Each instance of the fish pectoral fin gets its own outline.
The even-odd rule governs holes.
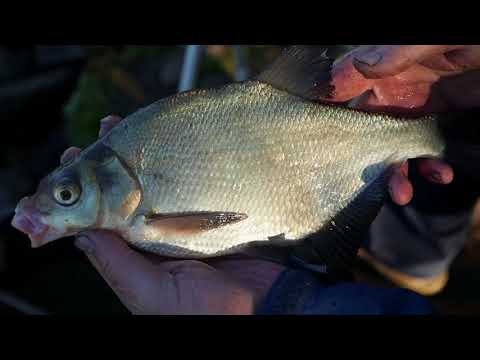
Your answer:
[[[188,213],[151,214],[145,217],[146,226],[147,225],[160,228],[163,232],[172,232],[190,234],[214,229],[241,221],[247,218],[246,214],[231,212],[190,212]]]
[[[283,90],[310,100],[315,100],[319,98],[317,86],[321,84],[327,84],[330,77],[330,71],[334,60],[351,49],[352,47],[347,45],[327,46],[307,46],[303,45],[299,46],[295,45],[285,49],[283,53],[267,69],[257,76],[256,80],[267,83],[280,90]]]
[[[369,227],[378,214],[387,197],[388,181],[390,173],[387,169],[374,180],[346,207],[321,229],[305,238],[301,243],[293,248],[291,259],[302,267],[307,268],[321,274],[326,280],[334,282],[341,281],[352,281],[351,269],[356,258],[358,250],[368,234]]]

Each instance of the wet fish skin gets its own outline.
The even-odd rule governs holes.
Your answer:
[[[267,84],[253,81],[225,86],[220,89],[192,91],[160,101],[126,119],[100,142],[114,151],[136,175],[144,198],[135,213],[173,213],[211,211],[225,211],[248,214],[248,219],[232,225],[186,236],[161,235],[156,231],[150,232],[143,225],[143,220],[138,218],[128,236],[130,243],[146,250],[171,256],[190,257],[221,255],[253,241],[264,241],[283,233],[286,239],[298,240],[320,228],[393,162],[424,155],[438,155],[442,150],[443,144],[433,118],[402,119],[317,104],[275,89]]]

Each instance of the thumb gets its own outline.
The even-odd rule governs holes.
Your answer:
[[[463,47],[460,45],[384,45],[380,46],[367,46],[358,50],[355,54],[353,62],[356,69],[365,77],[371,79],[378,79],[396,75],[403,72],[413,65],[436,55],[442,54],[448,51],[454,50]]]
[[[154,270],[152,263],[141,254],[131,249],[122,238],[112,232],[97,230],[99,231],[89,231],[79,234],[75,242],[75,246],[84,252],[92,264],[96,269],[124,303],[131,303],[134,295],[142,292],[148,284],[152,277]]]
[[[99,138],[103,137],[114,127],[122,120],[122,118],[118,116],[114,115],[110,115],[106,117],[102,119],[101,119],[100,123]]]

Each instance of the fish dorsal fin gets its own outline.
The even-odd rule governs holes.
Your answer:
[[[377,216],[387,197],[387,186],[391,169],[387,169],[384,173],[371,182],[348,206],[341,211],[319,231],[309,236],[299,245],[293,248],[292,259],[296,264],[320,274],[327,280],[334,282],[351,280],[351,270],[360,247],[367,235],[371,224]]]
[[[257,80],[269,84],[276,88],[307,99],[313,100],[318,99],[318,92],[321,91],[321,85],[328,84],[330,77],[330,70],[335,58],[346,52],[350,48],[343,46],[319,46],[295,45],[284,49],[283,53],[265,70],[255,78]]]

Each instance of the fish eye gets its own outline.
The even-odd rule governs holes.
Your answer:
[[[55,186],[53,194],[55,201],[59,204],[65,206],[73,205],[79,198],[81,193],[80,188],[78,185],[70,180],[62,180]]]

